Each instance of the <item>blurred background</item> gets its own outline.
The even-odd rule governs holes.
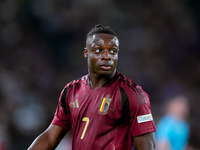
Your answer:
[[[200,149],[200,80],[200,0],[194,0],[114,0],[28,0],[1,0],[0,3],[0,150],[18,150],[27,149],[34,139],[49,126],[52,120],[55,112],[60,93],[64,86],[70,81],[87,74],[87,65],[86,60],[83,55],[83,51],[86,35],[95,24],[101,23],[106,26],[110,26],[118,35],[120,42],[120,49],[118,67],[118,71],[125,75],[141,86],[150,96],[152,111],[156,125],[164,114],[163,107],[167,100],[179,94],[183,94],[188,97],[189,105],[189,114],[187,118],[190,129],[188,144],[188,149],[193,150]],[[64,150],[62,145],[71,145],[64,141],[57,149]],[[70,138],[70,134],[68,134],[66,139]]]

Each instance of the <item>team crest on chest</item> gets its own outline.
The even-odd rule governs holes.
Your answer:
[[[97,111],[101,114],[107,114],[110,104],[110,103],[112,99],[110,99],[110,95],[108,94],[107,96],[102,98],[99,108],[99,111]]]

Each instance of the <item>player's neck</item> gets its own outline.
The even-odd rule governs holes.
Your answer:
[[[116,74],[114,73],[110,75],[105,76],[101,75],[99,75],[92,73],[89,72],[90,86],[91,86],[93,90],[95,90],[101,87],[105,84],[112,78],[114,78],[112,77]]]

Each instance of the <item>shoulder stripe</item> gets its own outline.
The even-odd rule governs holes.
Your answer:
[[[65,115],[67,116],[68,112],[66,101],[66,97],[68,92],[68,88],[69,89],[76,84],[78,83],[73,83],[75,84],[72,84],[66,87],[63,92],[61,98],[61,106],[63,107]]]
[[[138,93],[139,93],[140,97],[141,100],[144,105],[144,100],[142,95],[139,89],[137,87],[135,88]]]
[[[128,86],[132,88],[136,95],[140,105],[141,105],[141,100],[138,94],[138,93],[135,88],[132,87],[127,84]]]
[[[139,90],[141,94],[143,99],[144,99],[144,103],[147,103],[147,100],[143,92],[140,88],[136,88],[138,89],[138,92]]]
[[[65,114],[67,117],[68,112],[66,102],[66,96],[69,88],[65,88],[62,94],[61,99],[61,105],[63,108]]]
[[[121,94],[122,103],[122,107],[123,111],[122,109],[123,115],[123,117],[121,117],[125,120],[123,121],[130,121],[131,117],[130,108],[129,100],[127,95],[124,89],[120,86],[119,86]]]

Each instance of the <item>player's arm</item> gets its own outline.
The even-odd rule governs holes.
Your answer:
[[[168,141],[161,141],[157,142],[156,146],[157,144],[157,149],[160,150],[169,150],[170,149],[170,145]]]
[[[61,127],[51,124],[46,130],[35,139],[28,149],[29,150],[54,150],[65,135],[67,131]]]
[[[138,136],[134,137],[135,142],[138,149],[139,150],[155,150],[155,145],[156,145],[155,141],[155,137],[154,132],[152,132]]]

